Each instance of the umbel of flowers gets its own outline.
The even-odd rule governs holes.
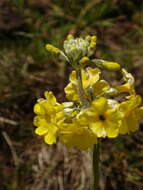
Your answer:
[[[72,65],[74,69],[69,76],[69,83],[65,88],[66,97],[69,101],[62,103],[58,103],[53,93],[50,91],[45,91],[45,98],[38,99],[38,100],[34,107],[34,111],[36,115],[34,119],[34,125],[36,126],[35,133],[43,137],[46,144],[52,144],[58,141],[63,143],[68,147],[77,147],[84,150],[91,148],[95,144],[97,143],[99,138],[115,138],[122,134],[129,134],[135,131],[139,128],[139,122],[143,115],[143,106],[141,106],[142,101],[141,96],[137,95],[134,88],[134,77],[124,69],[116,62],[111,62],[100,59],[90,59],[91,55],[94,53],[96,46],[96,36],[88,36],[85,38],[75,38],[69,34],[67,38],[64,42],[64,49],[63,51],[49,44],[46,45],[46,49],[50,52],[59,56],[67,62]],[[101,78],[101,70],[105,70],[122,73],[124,83],[117,86],[111,86],[108,82]],[[123,100],[117,101],[116,97],[123,93],[125,95]]]

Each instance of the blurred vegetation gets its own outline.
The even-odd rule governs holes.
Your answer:
[[[65,100],[63,91],[64,87],[67,82],[67,77],[71,69],[70,67],[57,58],[54,58],[46,52],[45,45],[47,42],[62,48],[62,43],[68,33],[72,33],[76,36],[94,35],[98,36],[96,57],[118,62],[132,72],[136,79],[136,89],[143,97],[143,11],[143,0],[109,0],[105,1],[101,0],[59,0],[0,0],[0,87],[0,142],[0,189],[3,190],[61,190],[65,189],[74,190],[88,189],[89,185],[89,154],[75,150],[67,150],[59,144],[51,147],[43,144],[42,140],[37,137],[34,133],[34,128],[32,123],[33,113],[33,106],[38,98],[42,96],[45,90],[53,90],[59,101]],[[117,140],[103,140],[102,155],[104,173],[108,176],[105,181],[107,189],[122,190],[143,190],[143,140],[143,126],[141,123],[141,131],[129,137],[122,137]],[[113,77],[111,72],[110,79]]]

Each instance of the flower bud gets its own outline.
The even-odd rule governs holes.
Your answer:
[[[88,41],[81,38],[78,38],[74,39],[70,37],[72,36],[68,36],[68,39],[64,41],[64,49],[66,53],[66,54],[72,63],[73,62],[78,62],[82,57],[86,56],[87,52],[87,47],[89,46],[89,42]]]
[[[67,40],[70,40],[74,38],[72,34],[70,34],[67,36]]]
[[[85,55],[82,59],[81,57],[80,63],[83,64],[88,63],[90,59],[86,56]]]
[[[95,64],[97,67],[105,69],[111,71],[117,71],[121,69],[119,68],[121,68],[119,64],[115,62],[106,61],[101,59],[94,59],[90,61]]]
[[[91,42],[96,42],[97,38],[96,36],[91,36]]]
[[[50,44],[46,44],[46,46],[45,46],[48,51],[55,54],[59,54],[60,53],[60,49],[55,47],[56,46],[54,46]]]
[[[106,69],[112,71],[116,71],[120,70],[120,65],[119,64],[115,62],[110,62],[106,61],[102,63],[102,66]]]
[[[90,49],[91,47],[92,49],[96,47],[96,42],[92,41],[91,41],[90,45]]]

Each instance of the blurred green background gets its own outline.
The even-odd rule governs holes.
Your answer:
[[[64,146],[59,144],[51,146],[45,145],[42,140],[34,134],[34,128],[32,121],[34,116],[33,111],[33,106],[38,98],[43,96],[44,90],[52,90],[60,102],[66,99],[63,90],[68,81],[68,75],[71,70],[70,66],[64,63],[59,59],[51,56],[45,49],[45,43],[51,43],[58,47],[62,48],[62,43],[69,32],[76,36],[97,35],[98,39],[95,57],[118,62],[132,73],[136,80],[136,91],[143,97],[143,0],[89,0],[4,0],[0,0],[0,103],[0,190],[89,190],[90,157],[89,153],[76,150],[67,150]],[[122,136],[115,140],[103,140],[101,157],[102,163],[102,171],[101,190],[143,190],[143,121],[141,124],[140,131],[130,136]],[[108,76],[112,79],[112,73]],[[105,184],[106,188],[102,185]]]

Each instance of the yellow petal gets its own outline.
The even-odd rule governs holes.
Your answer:
[[[138,130],[139,128],[139,120],[136,119],[136,117],[132,117],[132,119],[129,119],[127,122],[128,128],[128,130],[129,128],[128,133],[130,132],[134,132]]]
[[[45,135],[44,139],[45,143],[49,144],[53,144],[56,143],[56,135],[53,133],[47,133],[49,134]]]
[[[34,125],[38,127],[40,124],[40,122],[41,120],[39,116],[35,116],[33,122]]]
[[[129,97],[129,100],[122,102],[119,107],[120,111],[124,113],[126,115],[128,115],[132,110],[136,108],[141,104],[142,100],[141,96],[137,95],[135,95],[137,96],[133,95]]]
[[[45,135],[44,139],[47,144],[51,144],[56,143],[57,132],[58,130],[56,126],[51,124],[49,127],[48,133]]]
[[[81,126],[77,127],[76,125],[72,125],[70,126],[69,126],[67,130],[64,131],[63,135],[60,136],[60,142],[61,142],[68,146],[69,147],[77,147],[83,150],[87,150],[87,149],[92,147],[92,145],[97,143],[97,138],[95,134],[91,132],[88,128],[85,128]]]
[[[122,93],[126,92],[129,93],[134,94],[134,89],[132,89],[130,85],[127,83],[126,84],[120,85],[115,87],[116,90],[118,90],[118,93]]]
[[[55,105],[57,102],[55,97],[51,91],[50,92],[46,91],[44,94],[46,98],[50,103],[50,104]]]
[[[102,97],[98,99],[93,101],[92,104],[93,107],[96,112],[98,112],[99,115],[104,113],[106,111],[107,107],[107,99],[103,97]]]
[[[91,86],[95,84],[99,79],[100,77],[100,73],[101,73],[99,69],[97,68],[87,68],[87,72],[89,76],[89,85]]]
[[[120,134],[128,134],[129,133],[129,129],[127,124],[125,120],[123,120],[121,126],[120,124],[119,130]]]
[[[71,83],[76,85],[76,73],[77,72],[73,71],[72,72],[70,75],[69,79]]]
[[[121,93],[126,92],[131,94],[135,94],[134,83],[134,77],[124,69],[122,69],[123,77],[123,78],[126,83],[122,85],[117,86],[115,87],[118,92]]]
[[[43,135],[47,133],[49,129],[47,126],[40,126],[42,127],[37,127],[35,131],[35,133],[39,135]]]
[[[137,108],[135,112],[136,116],[140,119],[143,118],[143,106],[138,108]]]
[[[97,83],[93,84],[93,92],[94,96],[96,96],[109,89],[109,85],[106,81],[102,80],[98,81]]]
[[[106,125],[107,136],[110,138],[114,138],[118,136],[119,134],[119,125],[117,123],[118,121],[114,123],[111,122],[107,122]]]
[[[97,122],[91,123],[89,125],[90,129],[94,132],[93,133],[97,135],[97,137],[105,137],[106,135],[107,134],[103,123],[105,122],[97,121]]]
[[[38,115],[44,115],[45,114],[45,110],[43,106],[41,104],[37,103],[34,105],[34,113]]]
[[[78,94],[76,85],[75,85],[71,83],[70,83],[65,87],[64,91],[65,89],[66,96],[68,100],[75,101],[79,102],[80,98],[79,100],[79,95]]]

